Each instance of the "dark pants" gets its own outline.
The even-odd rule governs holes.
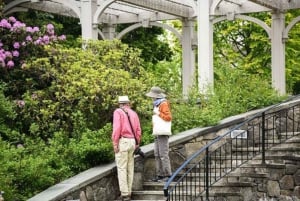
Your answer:
[[[156,175],[159,176],[171,176],[172,172],[171,170],[171,166],[169,156],[169,145],[168,141],[169,137],[168,135],[159,135],[155,137],[154,146],[154,153],[156,164]]]

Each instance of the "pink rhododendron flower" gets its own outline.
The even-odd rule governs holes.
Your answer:
[[[0,53],[0,58],[4,61],[6,58],[6,54],[1,52]]]
[[[57,36],[53,33],[55,33],[53,24],[46,25],[46,29],[42,32],[39,27],[34,27],[28,26],[28,28],[24,22],[18,21],[15,17],[11,16],[11,17],[5,19],[0,19],[0,66],[8,68],[12,68],[15,66],[23,68],[26,68],[26,65],[23,60],[28,58],[33,54],[32,56],[37,56],[40,54],[39,51],[34,51],[35,46],[40,46],[49,44],[52,42],[56,42],[60,40],[64,40],[67,38],[63,35],[61,36]]]
[[[17,21],[15,17],[12,16],[8,18],[9,21],[13,23],[15,23]]]
[[[14,28],[21,28],[26,27],[26,24],[19,21],[16,21],[13,25]]]
[[[18,107],[23,108],[25,105],[25,101],[23,100],[17,100],[16,103],[18,106]]]
[[[55,34],[54,30],[49,30],[46,32],[50,35],[54,35]]]
[[[66,36],[64,35],[62,35],[57,38],[60,40],[65,40],[66,38]]]
[[[47,26],[47,30],[54,30],[54,28],[53,24],[48,24]]]
[[[11,60],[7,62],[7,67],[10,68],[14,67],[15,63],[14,65],[14,62]]]
[[[32,33],[34,32],[32,27],[26,27],[26,31]]]
[[[26,29],[26,27],[25,23],[19,22],[21,21],[16,21],[13,25],[11,29],[11,31],[19,33],[23,30],[21,29]]]
[[[6,57],[11,58],[12,57],[12,53],[9,51],[5,51],[5,53]]]
[[[19,52],[15,50],[16,51],[13,51],[12,55],[15,57],[19,57]]]
[[[39,27],[33,27],[33,31],[36,32],[40,31]]]
[[[11,28],[11,25],[6,19],[2,19],[0,22],[0,27],[1,27],[9,29]]]
[[[26,36],[26,41],[31,42],[32,41],[32,37],[29,35],[30,36]]]
[[[46,45],[47,44],[50,42],[49,36],[45,35],[44,37],[43,35],[43,41]]]
[[[15,42],[13,45],[13,46],[15,49],[19,49],[20,47],[20,43],[19,42]]]

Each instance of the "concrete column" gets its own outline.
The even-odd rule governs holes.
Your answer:
[[[111,24],[102,24],[104,25],[102,29],[102,32],[105,37],[105,39],[107,39],[111,40],[115,38],[116,36],[116,26]]]
[[[93,24],[92,23],[93,17],[97,8],[97,0],[81,0],[81,14],[80,19],[82,31],[82,37],[84,40],[91,39],[98,39],[98,35],[97,33],[98,31],[96,27],[93,28]]]
[[[283,13],[273,13],[272,16],[272,26],[271,43],[272,49],[271,47],[272,61],[272,84],[275,89],[278,90],[279,94],[284,95],[286,92],[285,61],[285,42],[283,39],[283,34],[285,27],[285,17]]]
[[[183,20],[182,39],[182,67],[182,78],[183,96],[188,95],[188,91],[191,86],[192,86],[194,81],[195,81],[195,55],[193,49],[193,43],[194,34],[195,22],[190,20]]]
[[[198,83],[200,92],[205,92],[209,86],[213,87],[214,76],[213,75],[213,25],[211,21],[210,20],[210,0],[199,0],[198,3],[198,58]]]

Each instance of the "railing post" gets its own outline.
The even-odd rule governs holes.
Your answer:
[[[265,112],[263,112],[262,115],[262,164],[265,164]]]
[[[207,147],[206,150],[206,158],[205,162],[206,168],[205,166],[206,171],[206,175],[204,176],[206,177],[205,181],[206,185],[205,183],[206,187],[206,201],[209,201],[209,147]]]
[[[164,189],[164,195],[167,199],[168,201],[169,194],[168,189]]]

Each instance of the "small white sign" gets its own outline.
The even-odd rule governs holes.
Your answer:
[[[247,139],[247,131],[245,130],[234,130],[233,132],[232,130],[230,137],[231,135],[231,138],[243,139]]]

